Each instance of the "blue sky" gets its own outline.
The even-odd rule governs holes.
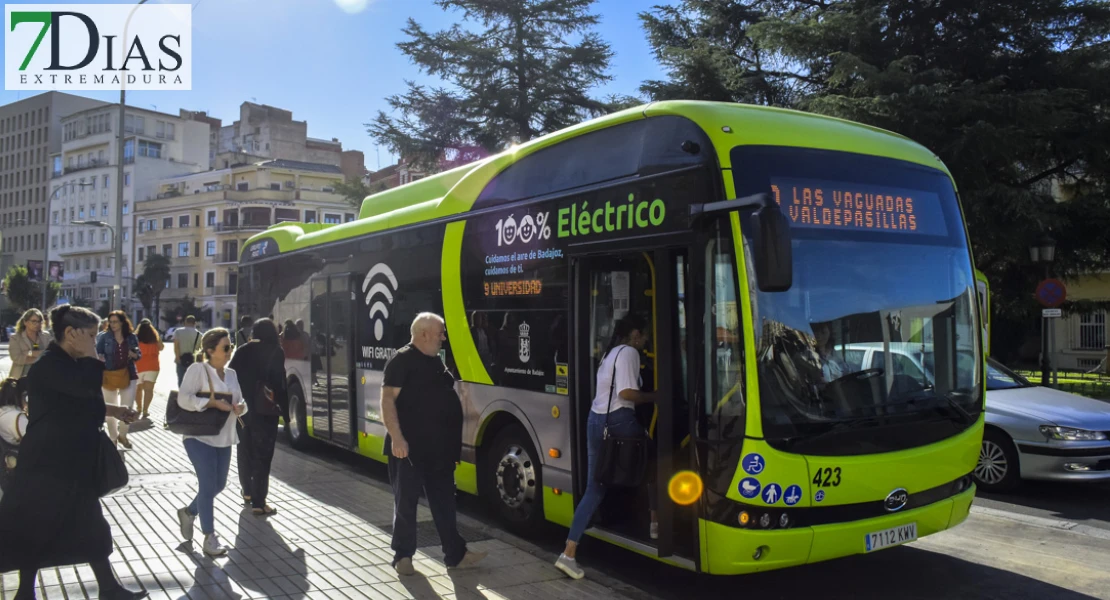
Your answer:
[[[363,150],[369,170],[378,167],[377,147],[362,125],[387,106],[384,99],[405,89],[405,79],[434,83],[420,74],[394,44],[405,39],[401,31],[410,16],[430,32],[445,29],[462,19],[459,13],[441,11],[431,0],[201,0],[193,3],[193,90],[185,92],[128,91],[128,104],[176,114],[179,108],[207,111],[226,125],[237,119],[242,101],[255,101],[291,110],[296,120],[307,120],[310,137],[340,139],[345,149]],[[597,0],[593,12],[602,17],[597,32],[610,43],[615,54],[609,69],[614,79],[596,92],[600,97],[613,93],[634,94],[642,81],[664,76],[650,51],[637,14],[657,4],[669,4],[673,0]],[[88,92],[82,94],[111,102],[118,102],[118,92]],[[20,92],[0,91],[0,105],[19,99]],[[383,147],[379,158],[383,167],[394,161]],[[358,12],[344,11],[341,3]],[[21,92],[23,97],[40,92]]]

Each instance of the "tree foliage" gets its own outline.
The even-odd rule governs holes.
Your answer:
[[[360,209],[365,198],[375,193],[371,186],[364,183],[362,178],[354,177],[342,182],[337,182],[333,184],[336,193],[342,195],[350,204],[353,208]]]
[[[170,257],[155,253],[150,253],[143,262],[143,270],[135,280],[132,293],[140,302],[146,311],[154,315],[152,322],[158,327],[158,316],[160,312],[160,296],[170,282],[171,276],[170,268],[172,264]]]
[[[678,97],[755,103],[801,109],[859,121],[903,134],[932,150],[949,167],[959,189],[977,264],[991,281],[995,312],[994,347],[1005,351],[1020,341],[1021,323],[1033,323],[1032,291],[1045,270],[1030,263],[1028,248],[1049,233],[1059,244],[1053,274],[1068,275],[1105,270],[1110,262],[1110,199],[1106,196],[1110,164],[1110,123],[1105,104],[1110,88],[1110,6],[1097,0],[686,0],[673,7],[657,7],[641,16],[658,59],[668,69],[668,80],[644,82],[642,90],[656,99]]]
[[[42,299],[42,282],[30,281],[27,267],[16,265],[10,268],[4,280],[4,289],[9,301],[21,313],[31,308],[40,307]],[[48,282],[47,297],[47,307],[53,306],[57,299],[61,286],[56,282]]]
[[[607,71],[612,50],[592,29],[599,19],[588,11],[595,0],[435,0],[440,9],[459,11],[463,21],[481,26],[469,29],[458,24],[447,30],[429,33],[411,18],[404,32],[409,39],[397,45],[424,73],[442,78],[449,86],[431,88],[409,81],[407,92],[387,99],[397,117],[381,112],[367,125],[370,135],[415,166],[428,170],[439,168],[441,160],[457,161],[452,152],[467,155],[474,146],[490,153],[566,127],[610,110],[609,103],[589,96],[589,89],[610,79]]]

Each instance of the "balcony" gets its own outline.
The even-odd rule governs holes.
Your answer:
[[[239,252],[221,252],[208,257],[214,264],[237,264],[239,261]]]
[[[210,296],[235,296],[237,293],[237,285],[221,285],[217,286],[209,286],[204,288],[205,295]]]
[[[222,222],[215,225],[215,229],[217,233],[241,232],[256,231],[262,231],[271,226],[269,222],[254,222],[232,223],[224,223]]]
[[[64,174],[68,174],[95,168],[110,166],[110,161],[93,159],[89,161],[84,165],[71,166],[65,167]],[[54,176],[60,176],[56,171]]]

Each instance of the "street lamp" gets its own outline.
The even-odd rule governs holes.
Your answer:
[[[1035,244],[1030,246],[1029,250],[1031,263],[1044,265],[1044,278],[1049,279],[1051,272],[1051,264],[1055,258],[1056,242],[1050,235],[1046,234]],[[1051,360],[1049,348],[1049,342],[1054,333],[1054,323],[1050,318],[1042,316],[1042,334],[1041,367],[1042,372],[1041,385],[1048,387],[1051,368]]]
[[[126,75],[121,80],[121,85],[119,107],[118,139],[117,158],[118,162],[117,173],[116,227],[122,230],[124,222],[123,207],[124,197],[124,181],[125,177],[124,166],[125,122],[125,93]],[[122,279],[123,253],[123,243],[120,239],[114,241],[115,255],[114,281],[116,282],[113,292],[113,304],[112,309],[122,309],[122,287],[120,283]],[[127,39],[127,29],[133,15],[139,6],[143,4],[148,0],[139,0],[130,13],[125,23],[123,40]],[[119,305],[114,304],[118,295]]]
[[[42,310],[43,314],[46,315],[47,308],[47,295],[49,284],[49,250],[50,248],[49,239],[46,239],[44,245],[44,255],[42,279],[42,292],[41,296]],[[67,183],[61,183],[52,193],[48,201],[48,210],[60,190],[64,189]],[[79,188],[92,187],[94,183],[81,181],[76,183]],[[49,238],[49,220],[47,226],[47,238]]]

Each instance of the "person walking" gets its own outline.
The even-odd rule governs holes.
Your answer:
[[[133,332],[131,323],[124,310],[111,311],[108,317],[108,329],[97,336],[96,347],[98,358],[105,363],[102,386],[105,403],[130,408],[134,406],[138,377],[136,363],[142,356],[138,339]],[[128,423],[119,424],[115,418],[108,417],[108,433],[111,440],[129,450],[133,448],[127,436]]]
[[[137,334],[141,358],[135,363],[138,376],[138,411],[144,420],[149,419],[149,411],[153,398],[155,385],[160,371],[160,353],[164,348],[164,344],[155,328],[149,319],[143,319],[140,323]]]
[[[29,425],[20,445],[19,459],[11,486],[0,502],[0,573],[18,569],[21,579],[15,600],[34,600],[37,571],[44,568],[89,563],[100,588],[95,595],[102,600],[146,598],[146,591],[133,592],[123,587],[112,571],[109,557],[113,550],[112,531],[103,513],[97,476],[103,424],[107,416],[129,423],[138,416],[133,410],[117,405],[106,405],[100,389],[105,364],[96,358],[95,340],[99,317],[87,309],[64,305],[51,310],[50,320],[56,339],[27,373]]]
[[[208,556],[223,556],[229,551],[220,541],[214,529],[214,499],[225,488],[230,465],[231,448],[238,443],[236,427],[237,417],[247,413],[248,408],[244,401],[235,371],[227,367],[231,352],[230,332],[223,328],[213,328],[203,335],[195,362],[187,369],[179,390],[177,401],[182,410],[199,412],[211,409],[227,412],[227,419],[219,433],[207,436],[184,436],[184,447],[198,477],[198,493],[188,507],[180,508],[177,512],[182,538],[187,542],[193,539],[195,518],[199,515],[204,538],[202,549]]]
[[[383,418],[388,432],[385,448],[389,456],[388,471],[394,494],[394,527],[391,546],[395,553],[392,565],[401,576],[415,574],[412,561],[417,545],[417,504],[422,491],[426,494],[444,552],[444,563],[449,568],[467,568],[475,566],[487,553],[469,550],[457,530],[454,470],[461,457],[463,413],[460,400],[454,388],[455,379],[438,356],[446,337],[443,318],[432,313],[420,313],[411,324],[411,342],[399,350],[387,363],[384,370],[381,400]]]
[[[18,379],[25,375],[28,368],[38,360],[42,353],[50,344],[53,340],[51,334],[44,329],[44,316],[38,309],[32,308],[24,312],[16,326],[16,333],[9,343],[9,353],[12,364],[8,377]]]
[[[196,319],[192,314],[184,318],[184,325],[173,332],[174,352],[178,384],[180,388],[186,370],[193,362],[199,348],[200,334],[196,327]]]
[[[252,330],[253,341],[236,348],[229,367],[235,372],[250,414],[242,420],[245,426],[239,426],[239,442],[237,446],[237,464],[243,499],[251,504],[253,514],[266,517],[277,511],[267,504],[270,469],[276,442],[279,417],[286,414],[287,398],[285,367],[285,355],[274,323],[268,319],[261,319],[254,323]]]
[[[564,551],[554,565],[572,579],[581,579],[585,573],[578,565],[576,558],[577,545],[606,495],[606,488],[595,481],[595,473],[606,427],[614,437],[646,437],[646,431],[636,418],[635,404],[655,402],[656,394],[641,391],[639,352],[643,350],[648,340],[647,322],[637,315],[629,314],[616,322],[609,349],[603,357],[596,376],[596,392],[587,421],[587,451],[588,469],[586,490],[574,513]]]
[[[291,320],[286,320],[280,335],[281,339],[281,345],[287,359],[292,360],[302,360],[306,357],[302,334],[296,324]]]

